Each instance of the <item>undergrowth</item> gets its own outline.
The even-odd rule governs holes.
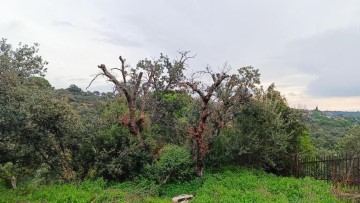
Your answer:
[[[85,181],[81,183],[47,185],[36,188],[29,186],[19,188],[15,190],[0,188],[0,202],[114,202],[147,202],[152,203],[171,202],[171,198],[180,194],[193,194],[195,197],[192,203],[203,202],[290,202],[340,202],[331,193],[331,185],[325,182],[315,180],[311,178],[298,179],[287,177],[279,177],[259,170],[249,169],[241,169],[229,168],[216,172],[209,172],[203,177],[194,179],[190,181],[182,183],[159,185],[152,181],[145,179],[138,179],[130,182],[118,183],[113,182],[108,183],[102,179],[98,179],[94,181]]]

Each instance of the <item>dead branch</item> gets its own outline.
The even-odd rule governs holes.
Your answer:
[[[97,78],[99,76],[104,76],[102,75],[104,74],[100,73],[98,74],[94,77],[86,88],[86,91],[88,89]]]

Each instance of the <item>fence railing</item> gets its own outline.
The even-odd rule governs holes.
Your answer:
[[[296,161],[297,168],[296,172],[298,177],[302,177],[309,176],[313,177],[317,179],[324,180],[331,182],[337,182],[346,185],[356,186],[360,187],[360,157],[357,155],[349,155],[345,154],[343,155],[335,155],[314,157],[310,158],[306,158],[300,159]]]

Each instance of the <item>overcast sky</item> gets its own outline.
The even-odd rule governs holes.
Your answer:
[[[103,63],[110,67],[119,67],[118,55],[125,57],[130,64],[135,65],[137,61],[146,57],[158,57],[161,52],[175,58],[177,50],[189,50],[198,56],[189,62],[188,73],[203,69],[208,64],[215,69],[227,62],[235,69],[249,65],[260,68],[262,84],[268,85],[274,82],[278,88],[287,98],[291,106],[312,109],[317,106],[322,110],[360,110],[360,0],[271,0],[229,0],[225,1],[205,0],[184,0],[172,1],[158,0],[146,1],[124,0],[63,0],[59,1],[39,0],[0,0],[1,9],[0,16],[0,38],[7,38],[10,43],[15,44],[22,42],[29,44],[36,42],[40,43],[40,54],[49,62],[47,78],[55,88],[65,88],[74,83],[84,89],[98,71],[97,65]],[[90,90],[111,90],[110,85],[99,79]]]

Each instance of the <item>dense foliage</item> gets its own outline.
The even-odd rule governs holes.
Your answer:
[[[104,64],[99,66],[100,72],[96,77],[103,76],[113,83],[117,92],[105,93],[85,91],[73,84],[65,89],[56,89],[44,78],[47,62],[37,55],[37,46],[20,45],[16,50],[3,39],[0,44],[0,176],[6,188],[21,188],[12,192],[3,189],[10,199],[25,198],[36,201],[49,200],[51,195],[59,197],[55,201],[72,201],[77,197],[80,201],[121,199],[128,196],[137,180],[144,184],[145,191],[157,191],[148,195],[168,194],[175,183],[182,183],[186,190],[187,185],[195,184],[199,202],[215,201],[216,195],[209,197],[210,193],[222,195],[225,190],[245,200],[261,201],[266,197],[275,201],[316,200],[320,198],[332,198],[325,191],[318,188],[300,189],[312,184],[313,180],[280,179],[287,185],[293,182],[289,192],[280,193],[273,185],[278,179],[260,172],[252,175],[250,171],[240,172],[241,177],[235,177],[235,172],[206,175],[204,179],[194,179],[195,175],[203,177],[205,166],[215,170],[225,165],[236,165],[256,167],[282,175],[292,175],[296,156],[310,156],[315,153],[309,137],[309,131],[301,118],[301,112],[289,107],[286,100],[273,84],[264,90],[260,85],[260,71],[250,66],[241,68],[235,74],[228,74],[228,69],[215,74],[209,67],[203,72],[212,78],[211,85],[196,80],[196,76],[187,78],[183,73],[189,58],[188,52],[181,52],[178,60],[172,60],[161,54],[159,59],[143,59],[133,69],[120,57],[121,67],[109,71]],[[259,176],[259,183],[269,184],[267,188],[256,188],[250,185],[243,184],[256,176]],[[341,141],[346,143],[358,138],[358,130],[355,129]],[[136,181],[110,186],[103,181]],[[34,187],[55,182],[54,186],[28,189],[29,185]],[[61,190],[70,194],[78,192],[77,196],[67,196],[54,190]],[[34,193],[27,196],[14,197],[24,191]],[[254,189],[255,194],[245,193],[240,195],[241,191]],[[227,180],[219,182],[218,188],[214,188],[215,182],[218,178]],[[239,188],[228,188],[229,184],[237,185]],[[310,190],[316,190],[314,197]],[[115,77],[119,72],[122,77]],[[123,187],[130,187],[128,192]],[[229,197],[228,201],[236,200]]]
[[[192,163],[191,156],[188,150],[184,148],[172,145],[168,145],[163,148],[159,159],[150,165],[145,166],[145,174],[149,180],[153,180],[159,184],[164,184],[168,182],[183,182],[187,180],[191,179],[193,173],[192,168]]]
[[[213,164],[217,163],[221,165],[224,160],[230,163],[238,163],[244,165],[249,165],[258,167],[281,174],[291,174],[293,167],[294,157],[298,155],[308,156],[313,154],[313,148],[309,140],[305,125],[301,121],[301,115],[297,110],[289,108],[285,99],[280,94],[280,92],[276,91],[273,84],[265,91],[259,91],[255,96],[255,100],[244,105],[238,111],[232,125],[225,128],[213,143],[214,147],[209,162]]]
[[[354,148],[353,145],[358,143],[355,138],[357,133],[356,132],[359,127],[360,123],[360,112],[351,112],[329,111],[321,111],[317,108],[313,110],[304,110],[303,113],[304,114],[303,118],[305,123],[308,127],[309,134],[311,138],[311,141],[314,146],[316,150],[316,155],[334,155],[334,154],[350,152],[352,150],[347,150],[344,144],[346,143],[352,145],[349,145],[349,149]]]

